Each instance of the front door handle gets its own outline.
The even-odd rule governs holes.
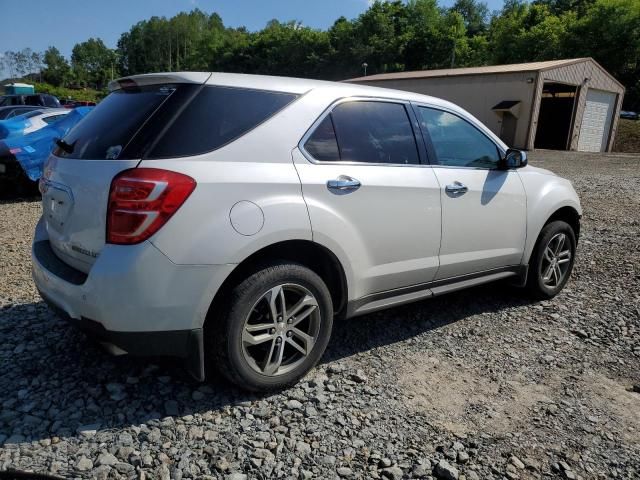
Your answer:
[[[335,179],[327,181],[327,189],[337,192],[348,192],[357,190],[361,185],[360,181],[351,177],[342,175]]]
[[[445,191],[450,194],[455,195],[462,195],[468,191],[468,187],[461,183],[461,182],[456,181],[452,184],[450,184],[445,187]]]

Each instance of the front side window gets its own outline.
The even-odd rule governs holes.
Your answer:
[[[410,120],[404,105],[397,103],[370,101],[353,101],[340,104],[321,122],[305,144],[305,150],[317,160],[328,161],[339,160],[353,162],[383,164],[420,164],[416,142]]]
[[[429,134],[436,153],[438,164],[448,166],[486,168],[496,168],[500,159],[499,152],[495,144],[479,130],[465,120],[453,114],[440,110],[424,107],[419,107],[421,125]]]

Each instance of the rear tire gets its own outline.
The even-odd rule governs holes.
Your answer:
[[[562,290],[568,281],[574,265],[576,248],[576,239],[574,231],[568,223],[558,220],[545,225],[540,234],[529,263],[529,269],[527,281],[527,289],[535,298],[546,299],[552,298]]]
[[[231,289],[224,307],[216,317],[211,319],[213,326],[207,334],[209,357],[223,376],[241,388],[254,391],[268,391],[282,388],[295,383],[307,373],[319,361],[325,350],[331,334],[333,318],[333,308],[329,290],[318,275],[306,267],[298,264],[285,262],[267,265],[249,276]]]

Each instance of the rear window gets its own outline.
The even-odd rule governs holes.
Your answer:
[[[83,159],[107,159],[130,158],[126,153],[125,148],[147,119],[176,91],[177,87],[173,85],[156,85],[136,88],[130,88],[117,90],[108,95],[103,101],[68,133],[63,140],[67,145],[65,149],[60,147],[56,149],[55,154],[61,157]]]
[[[132,159],[139,158],[156,159],[197,155],[214,150],[236,139],[263,122],[296,98],[294,94],[226,87],[185,84],[153,86],[119,90],[110,94],[81,122],[64,138],[65,146],[56,149],[56,155],[69,158],[94,159]]]

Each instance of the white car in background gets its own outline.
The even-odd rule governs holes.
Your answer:
[[[193,72],[133,76],[111,83],[112,93],[61,140],[45,165],[41,186],[44,213],[35,230],[32,253],[34,281],[43,298],[73,324],[97,336],[116,353],[167,355],[186,358],[189,371],[203,381],[206,367],[216,367],[230,380],[251,391],[279,388],[297,381],[321,359],[335,321],[501,279],[526,287],[536,297],[549,299],[559,293],[568,281],[574,261],[582,211],[579,200],[570,182],[548,171],[528,165],[525,153],[510,148],[463,108],[439,99],[407,92],[350,84],[265,76]]]

